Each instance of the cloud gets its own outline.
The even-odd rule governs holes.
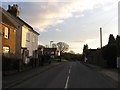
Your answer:
[[[85,41],[81,40],[77,40],[72,42],[76,43],[83,43]]]
[[[76,15],[73,17],[77,18],[84,17],[84,14],[79,14],[81,15]]]
[[[61,30],[59,29],[57,29],[54,31],[61,32]]]
[[[91,10],[97,7],[98,6],[99,6],[105,10],[105,7],[111,9],[110,7],[113,2],[115,2],[115,0],[75,0],[77,1],[71,0],[65,0],[61,2],[60,0],[55,0],[51,2],[51,0],[47,0],[47,2],[39,2],[25,3],[19,4],[22,5],[21,8],[20,12],[21,16],[22,17],[26,20],[34,27],[39,29],[39,31],[45,31],[51,26],[55,26],[55,25],[63,23],[66,19],[73,17],[73,16],[75,12],[82,13],[79,15],[75,15],[74,17],[78,18],[84,16],[83,11],[87,10]]]

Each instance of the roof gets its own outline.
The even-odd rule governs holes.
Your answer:
[[[31,29],[31,31],[38,35],[41,35],[33,29],[29,24],[24,21],[19,17],[17,17],[20,21],[24,23],[27,27]]]
[[[45,51],[53,51],[57,50],[57,48],[44,48]]]
[[[10,17],[12,19],[17,23],[19,23],[19,25],[23,25],[23,23],[18,20],[17,17],[15,17],[5,10],[4,8],[0,7],[0,13],[3,13],[8,19]],[[17,26],[16,25],[16,27],[17,27]]]
[[[15,28],[18,28],[9,20],[9,16],[8,18],[5,14],[4,15],[2,11],[2,22],[6,24]]]
[[[5,8],[0,7],[0,12],[1,10],[0,14],[2,12],[3,15],[2,20],[5,20],[1,22],[5,22],[4,23],[6,22],[7,25],[7,23],[10,24],[12,26],[17,28],[17,26],[15,26],[9,19],[8,20],[9,16],[16,21],[18,23],[21,25],[25,25],[24,24],[31,29],[31,31],[38,35],[41,35],[39,33],[34,30],[33,29],[32,27],[20,18],[18,17],[16,17],[12,15],[4,9]],[[3,14],[3,12],[8,15],[8,18],[7,16]],[[4,18],[5,19],[3,19],[3,18]]]
[[[97,49],[87,49],[92,52],[93,51],[97,51]]]

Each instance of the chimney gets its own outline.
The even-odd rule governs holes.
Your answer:
[[[13,6],[9,5],[8,4],[8,8],[7,12],[8,12],[12,15],[16,17],[19,17],[19,9],[17,4],[13,4]]]

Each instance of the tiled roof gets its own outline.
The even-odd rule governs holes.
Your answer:
[[[2,22],[15,28],[17,28],[9,19],[9,18],[2,13]]]
[[[31,29],[31,31],[38,35],[41,35],[39,33],[35,31],[32,27],[20,18],[19,17],[15,17],[1,7],[0,8],[0,14],[2,12],[3,17],[2,18],[2,22],[3,22],[12,26],[16,28],[17,28],[8,18],[10,17],[7,17],[7,16],[3,14],[3,12],[7,14],[7,15],[11,17],[17,22],[22,25],[24,25],[24,24]]]
[[[31,26],[21,19],[22,18],[17,17],[20,21],[24,23],[26,26],[30,28],[32,32],[36,33],[38,35],[40,34],[34,30],[33,29]]]

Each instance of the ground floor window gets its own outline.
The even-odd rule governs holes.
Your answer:
[[[3,52],[4,56],[9,56],[10,54],[10,48],[8,47],[3,47]]]

